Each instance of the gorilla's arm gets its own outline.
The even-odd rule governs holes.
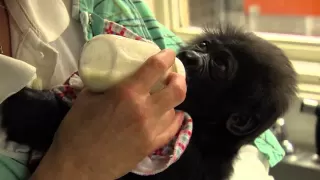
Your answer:
[[[41,91],[28,88],[24,88],[7,99],[1,104],[1,126],[6,129],[7,135],[7,140],[12,140],[21,144],[28,144],[32,148],[42,151],[47,149],[50,145],[52,141],[54,135],[60,123],[70,108],[67,104],[62,101],[53,91],[47,90]]]

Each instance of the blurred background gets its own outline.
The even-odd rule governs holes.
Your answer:
[[[283,49],[293,64],[299,75],[299,91],[297,99],[293,102],[289,111],[285,116],[280,118],[277,122],[271,129],[277,137],[287,154],[283,162],[271,169],[271,173],[276,180],[320,180],[320,107],[319,103],[320,99],[320,0],[146,0],[154,11],[158,20],[186,41],[200,32],[200,28],[207,24],[211,24],[218,21],[228,22],[254,32],[266,38]]]
[[[227,20],[238,26],[243,26],[253,31],[263,32],[267,32],[313,36],[320,36],[320,0],[189,0],[190,18],[190,22],[191,26],[202,26],[203,24],[213,22],[217,20]]]

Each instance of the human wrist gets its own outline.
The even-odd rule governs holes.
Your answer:
[[[46,154],[39,165],[35,172],[31,177],[30,180],[71,180],[75,179],[77,180],[92,179],[93,176],[99,177],[99,174],[94,174],[94,172],[88,172],[88,167],[86,171],[83,164],[76,165],[80,162],[78,160],[78,163],[74,157],[75,156],[70,156],[66,153],[57,151],[55,148],[51,147]],[[103,179],[106,180],[116,180],[110,175],[108,175],[104,174]]]
[[[45,180],[43,179],[50,180],[55,180],[60,179],[58,180],[77,179],[82,179],[79,177],[79,173],[76,173],[75,169],[70,165],[71,163],[68,159],[50,148],[41,161],[39,165],[36,170],[31,177],[30,180]]]

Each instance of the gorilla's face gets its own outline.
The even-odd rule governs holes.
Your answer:
[[[196,40],[192,44],[181,49],[177,56],[182,62],[186,68],[188,89],[186,100],[179,107],[192,115],[190,116],[203,117],[200,119],[209,119],[208,114],[209,115],[217,111],[222,115],[220,107],[221,107],[223,102],[226,102],[226,94],[232,85],[233,80],[237,73],[238,67],[238,63],[230,51],[223,46],[214,36],[206,36]],[[209,123],[213,123],[213,124],[221,118],[214,117],[216,119],[211,119]]]
[[[177,56],[181,60],[185,67],[187,76],[187,93],[186,100],[176,108],[188,112],[195,120],[195,126],[202,126],[201,130],[206,129],[213,135],[218,135],[229,136],[231,140],[241,141],[250,140],[257,136],[271,126],[276,120],[280,116],[287,110],[289,103],[296,91],[296,74],[289,60],[280,49],[269,42],[258,37],[251,33],[247,33],[243,31],[228,27],[225,29],[221,29],[217,31],[208,31],[181,49]]]

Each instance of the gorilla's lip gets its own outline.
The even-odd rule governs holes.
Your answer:
[[[183,51],[179,51],[176,55],[176,56],[183,64],[184,65],[185,65],[184,60],[180,57]]]
[[[190,83],[190,78],[187,74],[187,71],[186,73],[186,77],[185,78],[187,85]]]

